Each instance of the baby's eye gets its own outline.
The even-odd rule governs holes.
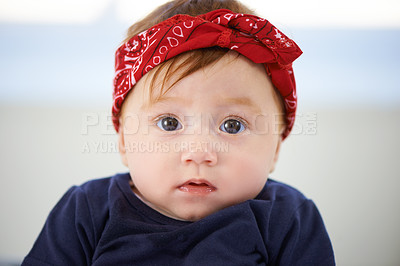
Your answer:
[[[222,130],[224,132],[231,134],[236,134],[241,132],[245,129],[245,125],[240,121],[235,119],[229,119],[225,121],[224,121],[222,125],[220,126],[220,130]]]
[[[175,118],[173,117],[163,117],[157,122],[157,126],[161,129],[165,131],[173,131],[181,129],[182,127],[181,123]]]

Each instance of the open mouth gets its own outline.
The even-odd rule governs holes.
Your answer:
[[[186,182],[178,187],[180,191],[185,192],[196,194],[208,194],[215,191],[217,188],[207,181],[203,180],[190,180]]]

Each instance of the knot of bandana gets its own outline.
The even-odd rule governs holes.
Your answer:
[[[137,81],[153,68],[173,57],[187,51],[203,48],[218,46],[236,51],[256,63],[264,64],[272,82],[281,95],[284,102],[287,127],[283,134],[283,138],[289,135],[294,123],[297,104],[296,86],[292,66],[292,62],[303,53],[295,42],[287,37],[268,21],[262,18],[252,15],[240,14],[224,9],[220,9],[195,17],[187,15],[176,15],[133,37],[117,49],[115,65],[116,75],[114,80],[113,105],[112,111],[114,127],[119,131],[119,117],[122,104],[128,93],[133,87]]]

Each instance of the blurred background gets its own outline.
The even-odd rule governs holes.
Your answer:
[[[299,107],[296,125],[291,136],[284,143],[277,169],[271,176],[299,189],[315,201],[321,212],[333,244],[338,265],[400,265],[400,176],[398,168],[400,164],[400,87],[399,83],[400,39],[400,2],[393,0],[368,1],[354,0],[319,1],[315,0],[294,1],[241,0],[259,14],[269,20],[298,43],[304,53],[294,64],[298,87]],[[71,185],[80,184],[90,179],[127,171],[120,161],[117,149],[117,141],[110,118],[114,52],[124,38],[126,29],[134,22],[165,1],[105,0],[0,0],[0,193],[0,265],[18,264],[28,252],[40,231],[50,210]]]

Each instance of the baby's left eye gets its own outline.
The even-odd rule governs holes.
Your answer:
[[[220,127],[220,130],[229,134],[237,134],[241,132],[245,129],[245,125],[240,121],[236,119],[227,119],[229,120],[225,120]]]

